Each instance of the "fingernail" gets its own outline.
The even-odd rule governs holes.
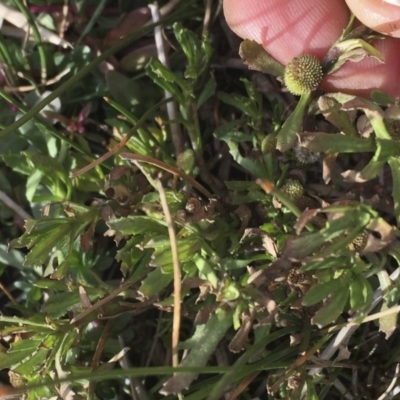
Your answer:
[[[383,2],[397,6],[400,6],[400,0],[382,0]]]

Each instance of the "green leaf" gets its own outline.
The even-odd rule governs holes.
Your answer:
[[[169,93],[177,100],[180,105],[185,105],[185,98],[181,91],[185,88],[185,81],[166,67],[157,59],[153,59],[146,67],[146,73],[156,84]]]
[[[282,251],[284,257],[288,258],[292,257],[297,259],[301,259],[321,248],[321,247],[326,241],[323,235],[319,231],[314,233],[309,233],[294,237],[291,237],[286,240],[284,247]]]
[[[300,269],[301,272],[309,271],[313,270],[334,269],[346,268],[347,264],[348,266],[349,258],[346,256],[334,256],[330,257],[327,257],[323,259],[312,260],[310,261],[306,261],[305,265],[302,265]]]
[[[63,292],[51,296],[44,306],[42,310],[53,318],[59,318],[64,315],[74,307],[80,305],[80,298],[78,293],[72,292]]]
[[[185,173],[190,175],[195,167],[196,163],[195,156],[195,152],[191,149],[186,149],[178,155],[176,164],[178,168],[184,171]]]
[[[373,152],[377,149],[373,138],[366,139],[338,134],[330,134],[322,132],[303,132],[299,134],[300,141],[300,145],[314,152],[320,152],[328,154],[333,153],[345,153],[368,152]]]
[[[0,369],[2,370],[6,368],[12,368],[25,360],[27,361],[29,359],[38,351],[39,347],[43,340],[44,336],[38,334],[28,340],[21,340],[13,343],[10,350],[5,353],[1,353],[0,362]],[[46,355],[48,351],[42,350],[42,355]]]
[[[256,120],[260,117],[260,111],[257,103],[251,98],[247,97],[234,93],[230,93],[218,92],[217,96],[219,100],[226,104],[230,105],[240,110],[244,114],[249,117]]]
[[[224,287],[218,299],[229,301],[237,300],[240,296],[241,293],[236,283],[228,280],[227,279],[224,283]]]
[[[2,158],[6,164],[16,172],[20,173],[24,175],[29,175],[33,173],[34,169],[32,165],[27,159],[24,153],[20,153],[18,154],[3,154]]]
[[[349,290],[348,283],[342,283],[341,288],[331,294],[330,298],[327,300],[327,304],[322,307],[315,315],[312,319],[312,324],[314,324],[321,328],[335,321],[343,311],[348,299],[349,294]]]
[[[26,232],[19,238],[12,240],[10,244],[10,248],[19,248],[26,247],[31,250],[25,260],[24,265],[33,266],[41,265],[45,263],[49,255],[56,249],[62,251],[65,255],[72,251],[72,246],[77,238],[84,230],[90,221],[83,217],[71,218],[43,218],[40,220],[27,220],[25,224]],[[87,217],[90,218],[90,212]]]
[[[67,185],[70,184],[70,180],[69,175],[67,171],[63,166],[63,165],[59,163],[57,159],[37,152],[29,151],[25,152],[26,157],[30,160],[36,169],[38,169],[44,173],[50,175],[49,178],[53,180],[57,178],[65,184]]]
[[[232,310],[226,311],[222,309],[218,309],[210,318],[204,326],[197,326],[194,334],[190,341],[192,348],[188,355],[183,360],[179,366],[205,366],[210,356],[215,350],[219,343],[225,336],[227,331],[232,325]],[[189,387],[191,383],[198,375],[194,373],[177,373],[166,382],[161,392],[163,394],[176,394]]]
[[[395,99],[390,95],[382,91],[378,90],[375,90],[371,92],[371,97],[374,102],[380,105],[386,106],[395,104]]]
[[[24,257],[23,253],[14,249],[10,250],[7,250],[7,246],[3,244],[0,244],[0,263],[19,269],[21,269],[23,266]]]
[[[357,62],[361,61],[364,57],[369,56],[375,57],[377,59],[382,62],[384,62],[384,58],[377,49],[370,44],[363,40],[359,38],[353,38],[336,43],[333,47],[333,49],[336,54],[340,54],[336,61],[329,70],[329,74],[341,67],[345,62],[350,61]]]
[[[179,259],[181,263],[187,262],[192,260],[196,253],[201,247],[201,241],[196,238],[188,238],[184,239],[180,239],[178,242],[178,249]],[[172,265],[172,252],[170,244],[166,245],[168,246],[159,247],[155,249],[151,263],[152,266],[167,267]]]
[[[350,302],[350,306],[352,311],[359,311],[364,309],[369,306],[372,300],[373,295],[373,291],[369,283],[366,278],[365,278],[360,274],[356,274],[350,282],[349,290]]]
[[[53,318],[60,318],[75,307],[81,307],[81,300],[78,292],[68,292],[66,291],[53,295],[48,299],[43,307],[43,311]],[[96,289],[96,292],[89,294],[90,301],[94,301],[101,296],[103,291],[100,289]]]
[[[41,328],[47,330],[52,330],[53,328],[48,324],[44,322],[46,318],[42,315],[35,314],[28,319],[15,317],[10,317],[2,315],[0,315],[0,323],[4,323],[19,324],[22,326],[36,327]]]
[[[231,140],[228,140],[227,143],[229,147],[231,155],[235,161],[245,169],[251,173],[258,178],[268,178],[269,176],[268,172],[264,166],[260,163],[247,157],[243,157],[240,153],[237,143]]]
[[[209,281],[214,288],[217,288],[218,284],[218,278],[215,272],[212,267],[211,263],[207,260],[199,255],[200,254],[195,254],[193,258],[193,262],[194,262],[199,272],[199,277],[208,281]]]
[[[141,285],[138,290],[142,295],[149,298],[159,294],[172,282],[173,278],[173,273],[163,273],[162,268],[157,268],[150,272],[147,276],[143,281]]]
[[[310,380],[312,379],[307,379],[306,385],[307,385],[306,395],[305,400],[319,400],[319,398],[316,391],[314,383]]]
[[[396,156],[400,151],[400,142],[384,139],[376,139],[376,143],[377,147],[375,153],[373,157],[370,161],[359,174],[359,178],[365,181],[373,179],[378,175],[382,168],[389,160],[392,156]]]
[[[28,201],[32,202],[34,201],[34,197],[42,180],[43,176],[43,174],[40,170],[36,170],[29,176],[26,185],[27,187],[26,192],[26,196],[28,200]],[[59,200],[66,200],[63,198]]]
[[[51,348],[50,346],[48,349],[36,348],[34,352],[23,360],[21,361],[21,365],[13,368],[14,371],[22,376],[32,376],[36,375],[43,366],[45,362]]]
[[[203,89],[199,95],[198,94],[197,103],[197,107],[198,109],[210,98],[215,94],[216,85],[216,81],[213,75],[212,77],[210,77],[206,84],[205,84]]]
[[[305,295],[302,301],[302,304],[307,307],[318,303],[329,296],[331,294],[335,292],[340,290],[343,286],[343,279],[336,279],[331,281],[322,283],[315,286],[311,287]]]
[[[311,96],[310,94],[302,94],[297,104],[295,109],[283,124],[280,130],[277,135],[277,149],[283,152],[289,150],[293,147],[297,140],[297,135],[300,131],[303,123],[303,119],[305,112],[310,100]]]
[[[231,140],[235,142],[253,142],[253,135],[242,132],[239,128],[248,124],[248,118],[244,118],[240,120],[236,120],[223,124],[214,131],[214,134],[218,139],[226,141]]]
[[[166,222],[162,220],[151,217],[145,216],[130,216],[128,217],[122,217],[117,219],[113,219],[107,222],[107,225],[112,229],[122,234],[127,235],[137,235],[147,233],[162,233],[167,234],[166,226]]]
[[[144,269],[138,267],[143,259],[150,261],[150,257],[152,253],[152,249],[142,249],[138,246],[142,240],[142,236],[133,236],[127,240],[126,245],[117,251],[116,260],[121,262],[120,268],[125,277],[130,273],[128,272],[132,272],[140,274],[140,270]]]
[[[196,80],[207,68],[211,57],[213,48],[212,48],[210,39],[207,35],[203,37],[202,41],[199,40],[198,35],[183,27],[181,23],[175,23],[173,26],[175,36],[187,58],[188,64],[184,74],[186,79]]]
[[[395,214],[398,224],[400,223],[400,157],[390,157],[388,161],[390,168],[391,168],[393,184],[392,193],[394,204],[394,208]]]

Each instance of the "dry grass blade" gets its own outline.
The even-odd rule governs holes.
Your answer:
[[[99,309],[100,308],[104,305],[111,301],[114,298],[135,283],[133,282],[126,282],[107,296],[96,303],[79,314],[70,321],[70,324],[75,324],[80,321],[92,312]]]
[[[146,156],[137,154],[129,153],[121,153],[121,158],[133,162],[137,161],[146,163],[152,165],[156,166],[166,171],[178,176],[182,179],[186,181],[204,195],[209,198],[212,198],[213,196],[210,192],[190,176],[185,173],[178,168],[174,166],[168,164],[156,159]]]
[[[22,30],[26,33],[30,32],[29,31],[29,26],[24,16],[21,12],[17,11],[12,8],[0,3],[0,15],[11,24]],[[38,25],[38,29],[40,34],[43,41],[51,43],[65,48],[73,46],[70,43],[47,29]]]
[[[181,273],[179,255],[175,230],[174,223],[170,213],[167,200],[164,189],[159,179],[157,183],[161,203],[167,224],[172,253],[174,274],[174,303],[173,320],[172,343],[172,363],[175,368],[179,365],[178,350],[181,313]]]

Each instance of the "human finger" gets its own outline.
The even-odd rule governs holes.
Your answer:
[[[365,25],[378,32],[395,37],[400,37],[400,0],[345,0],[350,9],[359,20]]]
[[[224,0],[224,11],[227,22],[233,31],[243,38],[258,41],[276,59],[285,65],[294,57],[304,53],[313,54],[321,60],[333,43],[339,38],[347,24],[350,16],[348,8],[344,0],[335,1],[327,0],[240,0]],[[354,63],[350,62],[345,63],[341,68],[326,77],[321,84],[322,89],[335,92],[339,91],[369,97],[372,91],[378,89],[386,92],[396,98],[400,97],[400,81],[397,76],[400,69],[400,40],[389,37],[383,40],[374,41],[373,45],[380,51],[385,61],[385,64],[372,57],[365,57],[362,61]]]
[[[349,21],[350,14],[344,0],[247,0],[224,0],[224,11],[227,22],[233,31],[244,39],[254,40],[259,43],[280,62],[285,65],[294,57],[304,53],[312,54],[321,59],[334,42],[339,38]]]

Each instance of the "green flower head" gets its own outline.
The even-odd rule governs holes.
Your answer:
[[[308,54],[304,54],[295,58],[285,67],[284,80],[285,84],[290,92],[295,95],[308,94],[317,89],[323,77],[322,67],[319,60],[314,56]]]

